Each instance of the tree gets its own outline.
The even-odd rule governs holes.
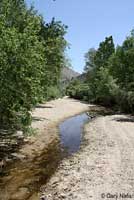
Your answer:
[[[92,50],[90,50],[86,55],[87,77],[87,81],[89,85],[91,94],[90,97],[92,101],[100,103],[104,105],[111,105],[116,104],[116,105],[119,109],[124,111],[127,112],[134,112],[134,32],[132,29],[131,35],[126,38],[122,45],[123,46],[117,46],[116,50],[114,49],[114,45],[112,37],[106,38],[105,41],[100,43],[99,47],[94,54]]]
[[[105,41],[101,42],[97,51],[96,52],[95,59],[94,57],[94,62],[97,68],[104,67],[106,67],[108,64],[108,60],[113,53],[114,53],[115,49],[112,36],[108,37],[107,38],[106,36]]]
[[[84,70],[85,72],[89,72],[96,67],[95,62],[96,50],[94,48],[90,48],[89,50],[85,55],[85,65]]]
[[[38,40],[38,33],[40,30],[40,18],[34,14],[34,10],[27,10],[24,5],[22,1],[17,1],[17,5],[15,1],[10,1],[6,0],[2,5],[0,19],[0,82],[0,114],[1,112],[0,119],[1,125],[5,126],[9,126],[18,128],[22,128],[22,125],[26,125],[30,123],[30,114],[29,112],[32,108],[38,101],[40,97],[41,93],[41,82],[40,84],[42,67],[44,65],[44,61],[42,58],[44,51],[42,43]],[[21,19],[19,19],[14,20],[14,17],[19,15],[21,12]],[[20,27],[20,20],[22,21],[24,26]]]
[[[116,96],[119,90],[119,88],[117,84],[115,79],[113,77],[109,72],[109,69],[107,68],[101,67],[99,71],[97,72],[98,74],[96,75],[98,75],[95,81],[96,85],[96,92],[95,101],[104,105],[110,105],[108,106],[115,104],[116,100]]]
[[[65,41],[64,36],[66,32],[67,26],[64,25],[60,22],[55,21],[54,17],[50,23],[45,23],[42,18],[42,21],[40,33],[40,37],[43,42],[44,46],[44,55],[46,59],[46,64],[44,68],[44,71],[42,79],[42,84],[44,88],[44,91],[47,92],[47,87],[49,90],[49,86],[58,86],[62,68],[64,67],[65,59],[65,51],[67,44],[66,39]],[[47,93],[43,93],[46,95],[47,95]]]
[[[116,51],[110,59],[109,61],[109,65],[110,73],[117,81],[116,81],[120,88],[120,91],[118,95],[118,99],[117,103],[120,108],[121,109],[126,112],[134,112],[134,70],[134,31],[132,31],[130,36],[127,37],[123,43],[122,46],[118,46],[116,49]]]
[[[54,98],[59,95],[59,90],[56,88],[58,84],[61,70],[64,65],[65,59],[65,50],[67,43],[64,37],[67,27],[60,22],[56,22],[53,18],[49,24],[45,23],[42,17],[37,14],[37,13],[32,6],[29,10],[26,6],[24,0],[2,0],[0,3],[0,121],[1,127],[8,128],[22,129],[24,130],[26,126],[30,125],[31,119],[31,111],[34,106],[45,98],[45,99]]]
[[[89,85],[90,88],[91,98],[93,98],[93,101],[95,101],[98,99],[98,95],[97,93],[99,85],[99,81],[101,84],[101,82],[103,71],[106,75],[105,70],[102,69],[109,67],[108,66],[108,61],[111,56],[114,52],[115,50],[112,36],[108,37],[106,37],[104,41],[99,44],[99,48],[97,50],[93,49],[93,48],[88,51],[85,56],[86,66],[85,64],[85,69],[87,73],[87,81]],[[100,88],[99,89],[100,91]],[[100,92],[99,93],[100,95]]]
[[[122,46],[118,46],[116,50],[115,54],[113,54],[113,55],[109,61],[110,71],[111,74],[116,78],[119,85],[123,88],[129,89],[129,88],[133,81],[134,83],[134,35],[132,34],[128,37],[127,37],[125,41],[124,41]]]

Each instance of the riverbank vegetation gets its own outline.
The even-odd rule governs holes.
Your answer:
[[[98,49],[91,48],[85,55],[85,66],[86,80],[83,82],[75,80],[71,82],[67,89],[67,94],[75,98],[86,100],[93,103],[96,103],[107,106],[113,106],[116,110],[120,110],[124,112],[130,113],[134,113],[134,30],[125,40],[121,46],[118,45],[115,49],[115,47],[112,36],[105,38],[105,41],[101,42]]]
[[[0,122],[1,128],[8,129],[15,129],[24,130],[31,122],[31,111],[34,106],[38,103],[49,99],[54,98],[60,95],[59,88],[59,82],[60,74],[66,60],[65,55],[65,50],[67,46],[67,43],[64,37],[67,27],[54,19],[48,23],[35,11],[33,7],[29,8],[25,4],[24,0],[19,0],[15,1],[11,0],[2,0],[0,3]]]

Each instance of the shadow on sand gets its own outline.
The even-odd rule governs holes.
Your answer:
[[[37,105],[36,108],[42,108],[40,109],[45,108],[53,108],[53,106],[41,105]]]
[[[113,119],[114,121],[121,122],[134,122],[134,117],[133,116],[130,116],[126,117],[118,117]]]
[[[32,117],[32,120],[35,121],[40,121],[49,120],[46,118],[41,117],[43,118],[40,117]]]

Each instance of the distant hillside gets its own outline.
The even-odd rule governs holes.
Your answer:
[[[77,72],[70,68],[64,67],[61,74],[61,82],[62,84],[66,84],[72,80],[72,79],[77,77],[81,74]]]
[[[86,79],[86,73],[84,73],[80,74],[80,75],[76,77],[76,79],[82,82],[84,82]]]

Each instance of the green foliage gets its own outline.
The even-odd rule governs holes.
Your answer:
[[[47,90],[45,89],[51,85],[54,86],[58,86],[60,77],[61,71],[64,65],[65,57],[65,49],[67,45],[67,43],[65,39],[64,40],[64,36],[66,32],[67,27],[66,26],[61,24],[61,22],[56,22],[54,18],[53,18],[51,22],[47,24],[46,24],[42,21],[41,25],[40,36],[43,41],[45,41],[44,44],[44,53],[46,60],[46,64],[44,68],[45,73],[44,74],[42,81],[42,84],[44,88],[44,92],[45,91]]]
[[[62,97],[62,95],[60,89],[56,86],[52,86],[48,88],[47,91],[47,97],[46,95],[47,100],[56,99]]]
[[[86,63],[85,67],[85,71],[87,74],[87,79],[86,81],[89,86],[89,90],[88,95],[90,92],[89,98],[90,102],[96,102],[107,105],[110,105],[115,102],[114,101],[113,94],[112,96],[111,90],[113,90],[116,84],[112,77],[109,73],[108,66],[108,61],[111,56],[115,51],[113,40],[112,36],[105,38],[105,41],[101,42],[98,49],[96,50],[92,48],[85,54],[85,59]]]
[[[128,88],[130,83],[134,82],[134,37],[132,36],[128,37],[127,38],[121,47],[118,46],[116,52],[111,58],[109,62],[110,69],[110,73],[116,78],[117,78],[118,84],[122,87],[127,89]]]
[[[79,81],[75,80],[74,80],[71,82],[70,83],[66,88],[66,94],[71,97],[74,97],[75,99],[76,93],[76,89],[79,85]]]
[[[89,99],[88,97],[89,87],[87,84],[83,84],[78,81],[79,80],[75,80],[71,82],[66,89],[66,94],[73,98],[84,100],[85,100],[85,101]]]
[[[105,41],[101,42],[97,51],[96,52],[95,56],[94,57],[94,63],[96,67],[96,68],[105,67],[108,65],[108,60],[113,53],[114,53],[115,49],[112,36],[108,37],[107,38],[106,36]]]
[[[89,50],[85,55],[85,67],[84,68],[85,72],[88,72],[94,68],[95,68],[95,64],[96,50],[93,48],[89,49]]]
[[[4,0],[0,2],[0,121],[1,127],[8,128],[23,129],[31,124],[31,111],[34,106],[44,98],[49,100],[49,95],[51,96],[50,98],[55,98],[58,96],[56,90],[52,90],[56,93],[52,96],[52,92],[48,92],[48,88],[58,85],[60,73],[63,66],[66,44],[64,37],[66,27],[60,23],[54,20],[49,24],[45,24],[40,16],[35,12],[33,8],[27,9],[23,0],[19,0],[15,1],[11,0]]]
[[[0,25],[0,71],[0,98],[1,96],[0,103],[0,111],[3,115],[0,115],[0,120],[2,125],[10,124],[13,126],[19,125],[19,123],[24,122],[24,124],[30,123],[27,119],[29,115],[28,111],[31,110],[32,106],[38,102],[38,98],[40,94],[40,82],[42,66],[42,62],[43,48],[42,43],[38,39],[37,33],[39,32],[40,28],[40,22],[39,18],[34,15],[32,9],[31,11],[23,10],[20,6],[20,10],[22,13],[21,20],[25,22],[23,25],[23,30],[21,26],[21,33],[19,27],[15,27],[17,26],[16,21],[14,24],[14,15],[12,20],[11,14],[13,11],[9,8],[13,8],[14,2],[9,3],[7,0],[7,4],[5,4],[6,9],[5,10],[0,17],[1,24]],[[11,17],[10,22],[9,21],[9,16]]]
[[[118,90],[118,87],[115,80],[109,73],[109,70],[106,68],[101,67],[98,72],[97,75],[96,79],[95,80],[96,88],[96,92],[95,101],[102,104],[107,105],[113,105],[115,102],[115,95]]]
[[[117,83],[120,88],[120,90],[117,99],[118,99],[117,103],[121,110],[125,111],[126,112],[134,112],[134,36],[133,31],[132,31],[130,36],[126,38],[127,39],[123,42],[122,46],[118,46],[116,50],[115,54],[113,54],[109,60],[109,72],[113,77],[113,78],[117,80]]]
[[[112,36],[106,38],[104,42],[101,42],[97,50],[93,49],[89,49],[89,50],[85,55],[85,71],[87,75],[86,82],[88,89],[84,95],[88,100],[88,101],[97,103],[102,104],[108,106],[114,106],[118,109],[122,111],[134,113],[134,31],[132,31],[130,36],[123,42],[122,46],[118,46],[115,50],[113,41]],[[78,90],[82,94],[82,91],[85,91],[80,83],[70,87],[71,92],[70,96],[81,99],[83,95],[77,96]]]
[[[33,128],[30,126],[25,126],[23,131],[25,136],[35,136],[37,134],[38,130]]]

